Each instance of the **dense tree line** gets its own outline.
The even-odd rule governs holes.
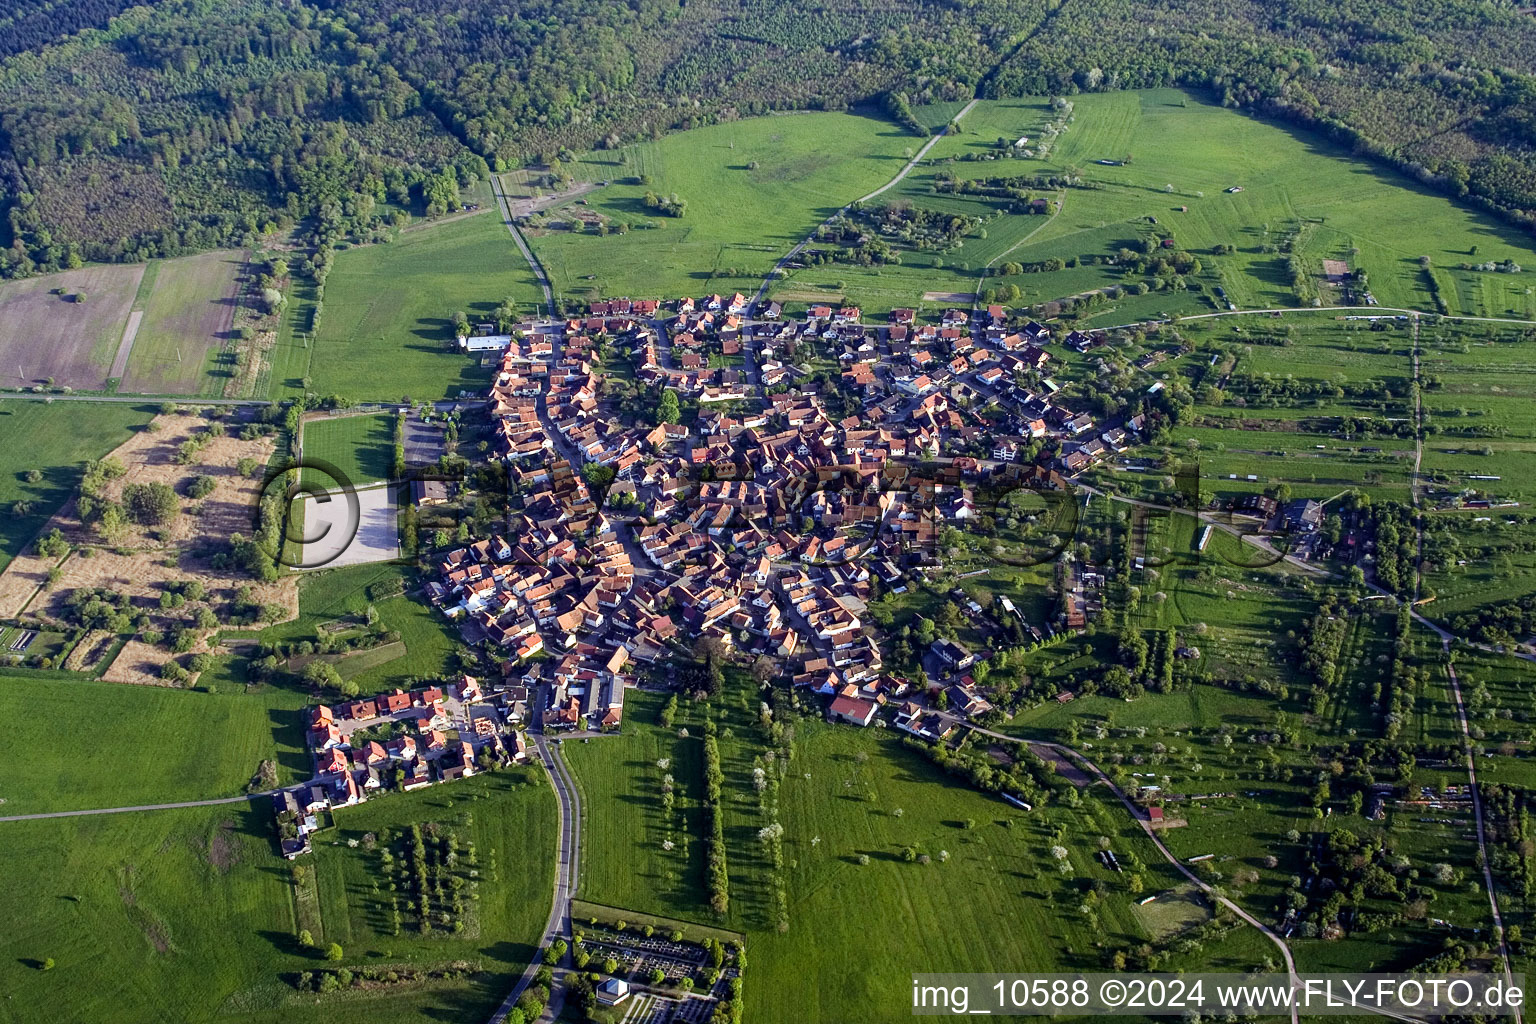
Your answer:
[[[103,27],[112,18],[131,5],[134,0],[8,0],[7,8],[0,16],[0,56],[7,56],[38,48],[82,29]]]
[[[95,260],[133,260],[254,241],[268,229],[301,222],[323,240],[376,238],[406,216],[451,210],[459,187],[493,170],[557,156],[563,148],[610,147],[703,123],[785,109],[836,109],[871,101],[915,135],[927,134],[922,105],[985,96],[1056,95],[1066,111],[1075,92],[1170,85],[1206,91],[1220,102],[1318,129],[1357,151],[1526,225],[1536,225],[1536,173],[1527,155],[1536,144],[1536,22],[1512,4],[1417,0],[1391,5],[1315,0],[1155,3],[1114,0],[877,4],[864,0],[808,10],[752,0],[675,3],[670,0],[535,0],[510,7],[487,0],[420,0],[405,7],[385,0],[173,0],[129,8],[121,0],[15,0],[0,19],[0,275],[21,276]],[[983,186],[1008,203],[1061,183],[998,179]]]
[[[705,794],[704,811],[706,822],[706,868],[711,907],[716,913],[725,914],[729,908],[729,876],[727,867],[721,789],[724,779],[714,724],[710,720],[706,723],[703,741]]]

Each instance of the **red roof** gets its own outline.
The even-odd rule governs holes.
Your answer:
[[[874,702],[854,697],[839,696],[832,701],[830,709],[833,714],[853,719],[862,722],[867,722],[873,714],[877,707]]]
[[[1163,809],[1160,807],[1153,807],[1148,810],[1149,820],[1154,821],[1163,821]]]

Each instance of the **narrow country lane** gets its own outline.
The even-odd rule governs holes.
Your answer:
[[[818,229],[829,224],[838,217],[844,215],[854,204],[866,202],[882,194],[901,182],[920,162],[933,147],[949,133],[947,125],[929,139],[892,179],[873,191],[847,204],[818,225]],[[814,238],[815,231],[795,245],[791,250],[778,260],[765,278],[748,307],[749,311],[756,311],[765,297],[768,290],[779,277],[786,265],[803,251]],[[952,121],[957,122],[973,108],[979,100],[973,99],[955,115]]]
[[[166,810],[224,805],[240,803],[271,795],[278,790],[268,790],[241,796],[194,801],[61,811],[5,816],[0,816],[0,823],[33,820],[114,814],[144,811]]]
[[[1055,751],[1079,763],[1117,797],[1165,859],[1211,899],[1218,902],[1271,940],[1281,952],[1292,987],[1299,987],[1299,981],[1291,951],[1281,936],[1231,900],[1221,894],[1194,873],[1169,850],[1145,817],[1122,789],[1103,772],[1096,763],[1074,748],[1056,742],[1029,740],[984,728],[941,711],[941,716],[983,735],[1010,743],[1041,747]],[[1291,1008],[1291,1019],[1294,1024],[1300,1019],[1294,1004]]]
[[[528,245],[524,237],[516,225],[510,206],[510,202],[501,184],[500,177],[493,174],[492,179],[494,192],[503,221],[542,289],[548,314],[553,318],[556,314],[555,306],[552,290],[545,270]]]

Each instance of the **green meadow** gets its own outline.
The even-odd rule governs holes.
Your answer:
[[[454,347],[452,323],[455,312],[463,311],[474,321],[485,318],[509,296],[532,314],[541,298],[535,281],[500,218],[488,211],[401,232],[394,241],[350,248],[338,253],[326,282],[322,323],[309,344],[307,369],[291,324],[286,324],[274,364],[273,379],[288,389],[302,367],[314,393],[362,401],[439,400],[457,398],[461,391],[483,393],[490,373]]]
[[[28,722],[39,734],[58,738],[59,745],[44,753],[15,761],[0,787],[5,815],[224,798],[241,794],[263,760],[274,760],[284,783],[307,777],[309,766],[297,700],[281,692],[264,696],[211,694],[154,687],[132,687],[81,678],[0,676],[0,708],[11,720]],[[124,733],[124,723],[132,723],[132,736]]]
[[[751,296],[778,259],[842,206],[891,180],[923,141],[881,118],[840,113],[805,113],[743,120],[700,128],[612,151],[587,153],[564,168],[580,181],[607,183],[544,219],[568,223],[578,214],[603,218],[612,226],[609,234],[550,227],[529,230],[529,241],[548,273],[558,297],[580,301],[604,296],[667,297],[740,291]],[[686,215],[679,218],[663,216],[644,205],[644,194],[675,195],[686,203]],[[629,225],[628,234],[617,234],[619,224]]]
[[[134,307],[143,312],[120,387],[124,392],[211,396],[220,395],[231,372],[222,357],[240,287],[239,278],[245,267],[246,254],[236,251],[216,251],[189,257],[155,261],[146,268]]]
[[[773,905],[774,869],[756,832],[766,823],[752,782],[751,767],[765,763],[755,693],[738,681],[706,707],[683,701],[671,729],[656,723],[664,698],[643,692],[630,695],[623,738],[565,743],[565,757],[580,785],[583,804],[583,900],[745,931],[751,960],[747,1018],[759,1021],[848,1020],[895,1021],[910,1014],[907,991],[913,971],[1098,969],[1116,949],[1145,942],[1150,934],[1123,882],[1094,856],[1102,841],[1140,859],[1148,895],[1173,889],[1179,881],[1117,801],[1094,789],[1028,815],[949,776],[902,744],[894,732],[827,724],[814,717],[788,717],[793,753],[777,784],[787,928],[779,928]],[[732,907],[723,919],[709,911],[705,897],[700,738],[705,714],[718,724],[725,781],[723,794]],[[1244,929],[1232,934],[1230,947],[1207,949],[1201,963],[1246,970],[1265,956],[1263,939]],[[665,819],[660,789],[666,774],[674,777],[674,822]],[[851,973],[828,949],[859,949],[859,970]],[[1081,909],[1082,894],[1090,885],[1102,894],[1092,921]],[[909,862],[900,854],[909,845],[929,862]],[[1059,841],[1068,852],[1063,865],[1048,852]]]
[[[299,888],[274,846],[269,802],[1,824],[13,871],[32,881],[0,891],[0,909],[12,923],[0,943],[0,983],[10,998],[4,1020],[38,1019],[23,1007],[49,1006],[48,1019],[133,1022],[242,1020],[272,1022],[479,1020],[487,1018],[531,958],[547,915],[553,876],[554,796],[533,770],[512,770],[410,794],[392,795],[335,814],[335,827],[317,834],[314,855],[300,862],[314,877]],[[368,849],[369,837],[408,821],[441,821],[475,842],[481,865],[474,934],[394,935],[367,910],[376,899],[377,855]],[[345,951],[338,966],[443,965],[458,960],[477,966],[466,979],[317,995],[299,993],[292,983],[299,973],[332,965],[296,941],[299,929],[308,927],[317,943],[337,942]]]
[[[1450,314],[1536,318],[1536,252],[1520,232],[1316,136],[1204,102],[1192,95],[1172,89],[1073,95],[1069,122],[1042,99],[982,101],[965,117],[960,134],[941,139],[920,168],[878,202],[899,199],[929,209],[989,218],[983,229],[946,254],[903,251],[903,268],[820,267],[798,272],[775,289],[790,293],[806,284],[843,281],[849,294],[879,312],[894,304],[922,305],[924,291],[973,291],[983,268],[1011,261],[1027,263],[1053,257],[1109,255],[1124,244],[1153,232],[1198,255],[1204,265],[1196,291],[1124,296],[1094,310],[1087,323],[1104,327],[1169,313],[1183,315],[1225,309],[1228,299],[1242,309],[1305,306],[1292,287],[1288,259],[1293,251],[1316,276],[1324,259],[1340,259],[1368,272],[1370,288],[1380,304],[1436,311],[1436,290]],[[962,177],[1068,175],[1081,179],[1082,187],[1035,191],[1061,204],[1048,215],[1006,214],[976,197],[934,194],[933,183],[940,170]],[[1127,282],[1113,266],[1086,267],[1006,278],[1020,287],[1024,305]],[[1026,136],[1037,153],[1045,129],[1054,122],[1059,129],[1043,156],[1010,158],[1013,142]],[[1507,259],[1524,268],[1517,274],[1461,268]],[[1324,306],[1338,297],[1325,287],[1317,293]],[[1214,255],[1217,244],[1236,247],[1231,255]]]
[[[155,413],[155,406],[120,403],[103,403],[86,406],[71,401],[55,402],[8,400],[0,405],[0,496],[0,570],[22,551],[55,512],[68,500],[78,486],[87,461],[104,456],[148,423]],[[32,469],[42,473],[36,483],[27,478]]]
[[[304,425],[302,444],[305,459],[325,460],[342,472],[355,486],[392,479],[395,418],[394,414],[372,414],[308,420]],[[320,479],[321,486],[330,482]]]

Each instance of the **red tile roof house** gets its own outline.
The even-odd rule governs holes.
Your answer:
[[[394,693],[379,695],[376,700],[380,714],[392,714],[410,710],[412,703],[410,695],[398,689]]]
[[[839,696],[832,701],[829,710],[830,717],[863,727],[869,726],[879,706],[873,701],[860,698]]]

